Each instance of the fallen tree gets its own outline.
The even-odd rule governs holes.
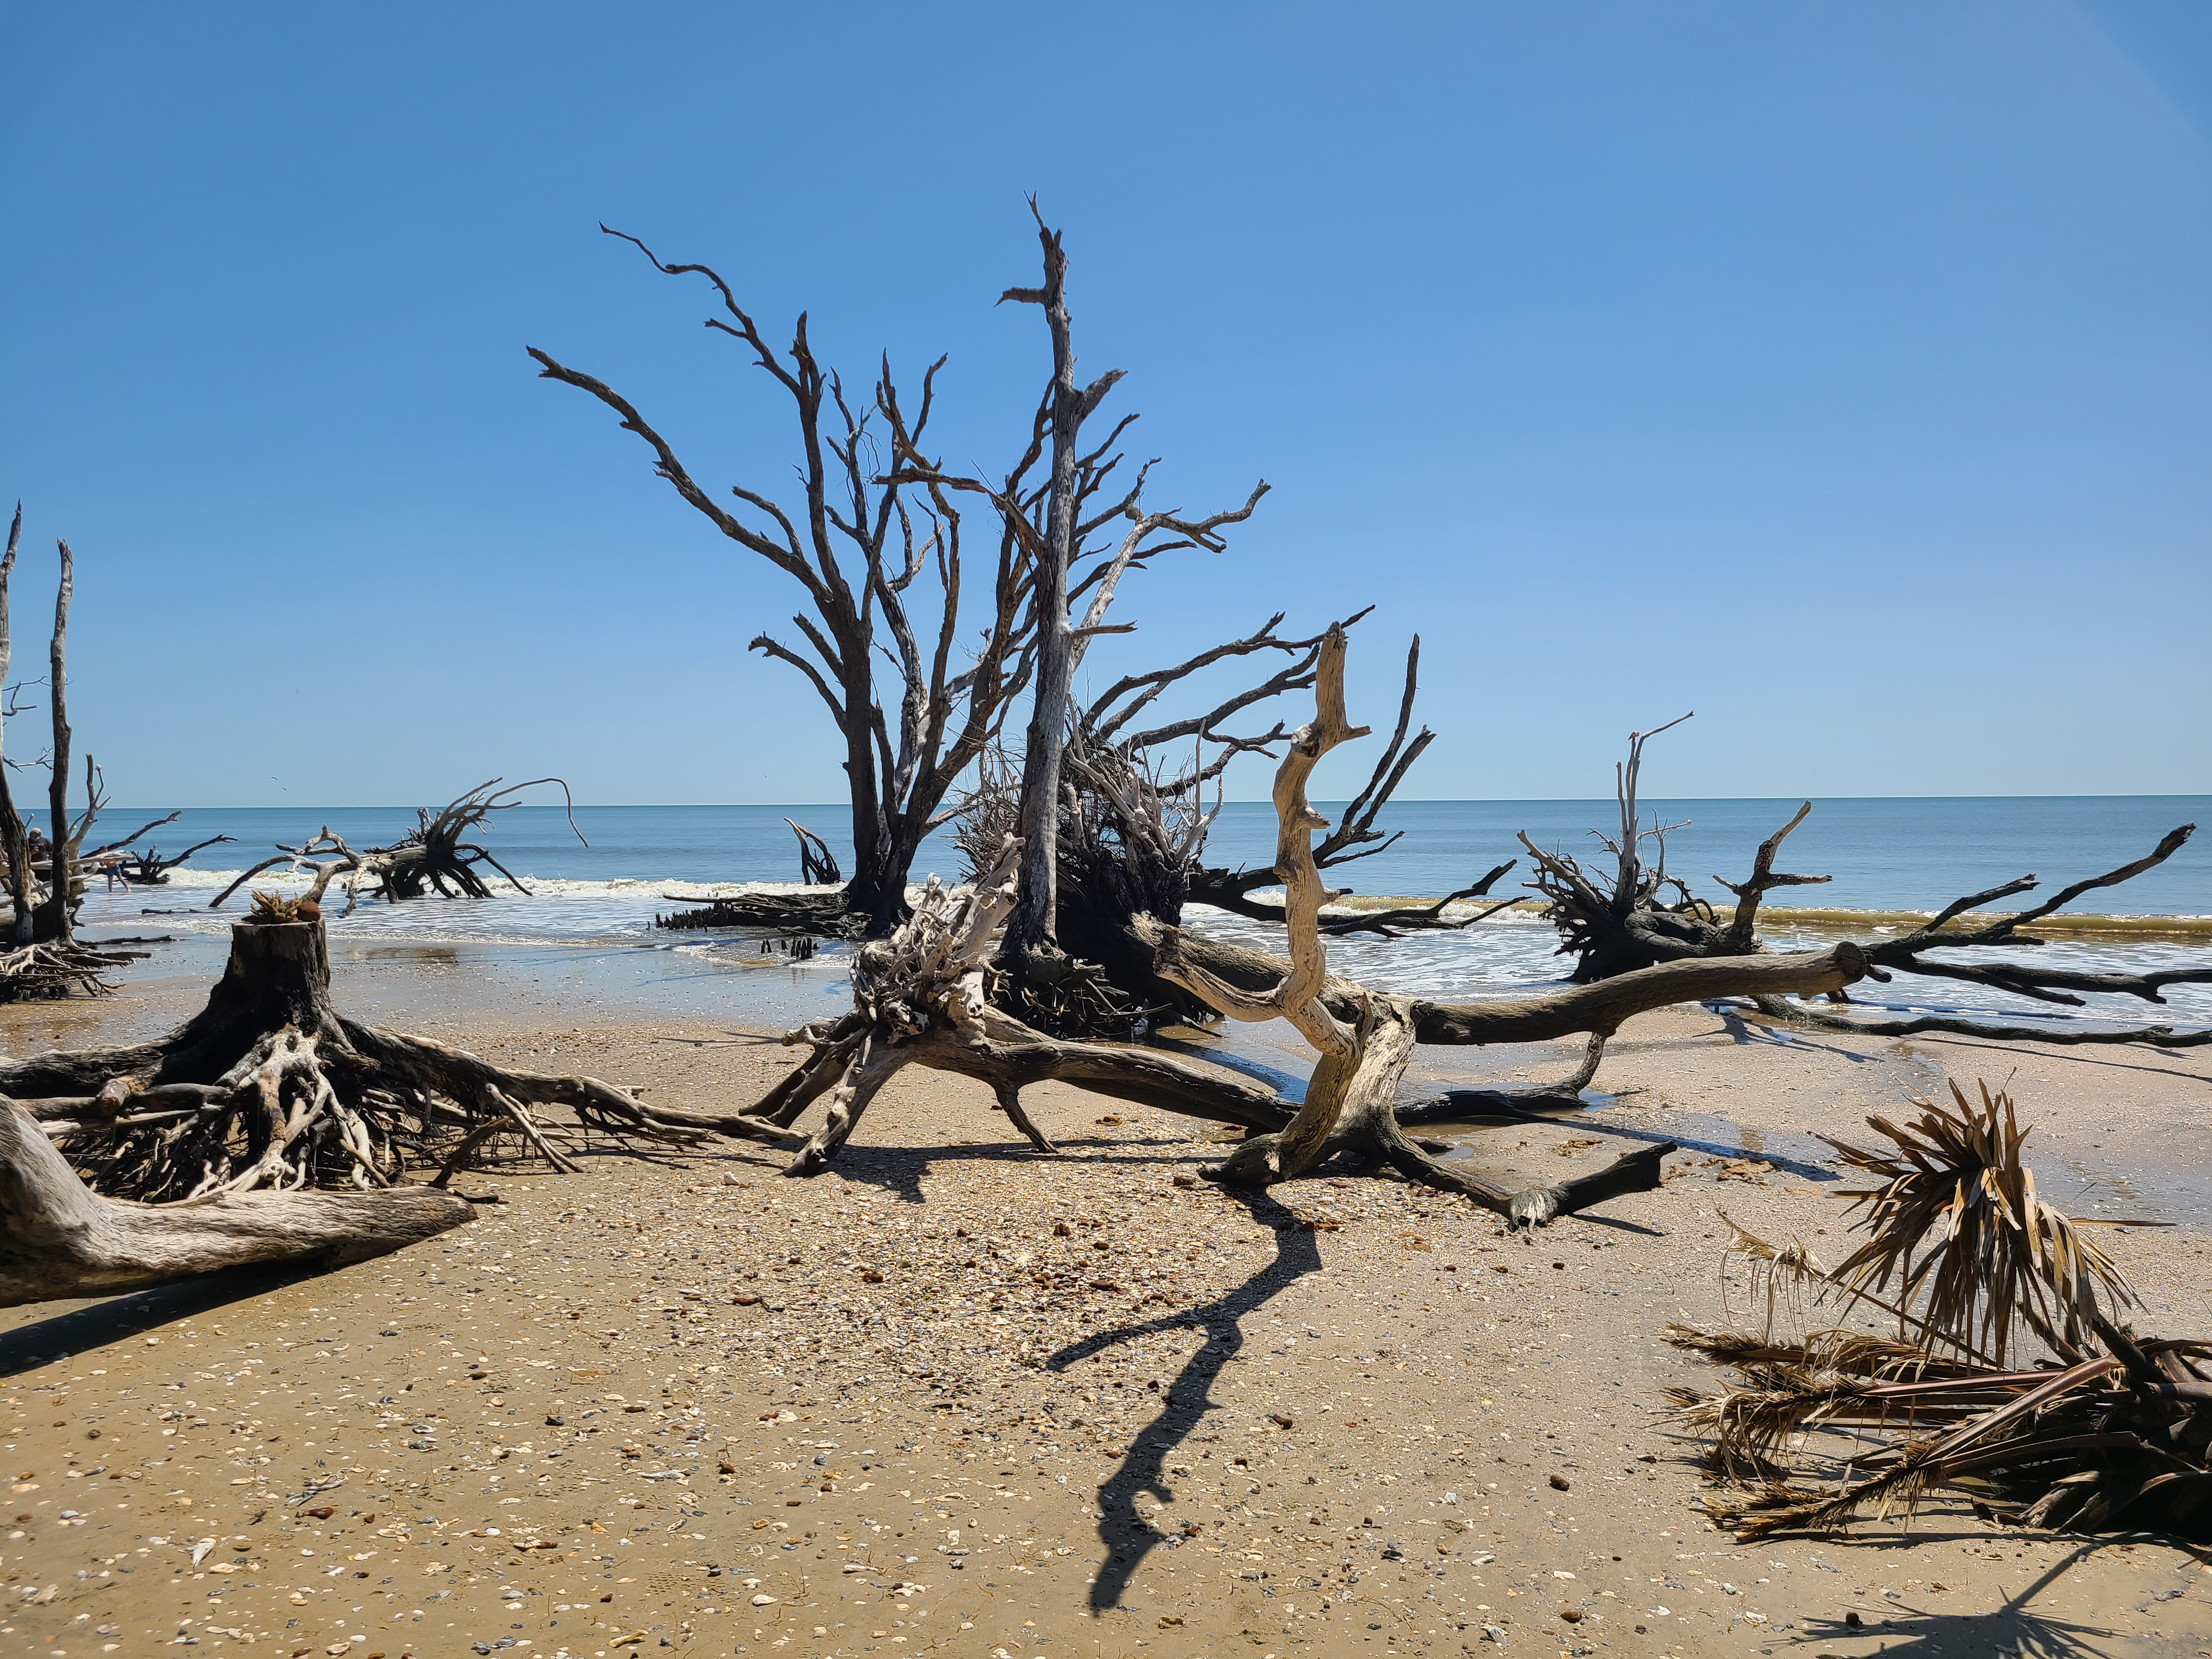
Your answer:
[[[1859,941],[1869,964],[1868,978],[1887,982],[1893,971],[1971,983],[2043,1003],[2079,1008],[2087,1007],[2084,993],[2123,995],[2162,1005],[2166,986],[2212,983],[2212,968],[2169,969],[2132,973],[2051,968],[2033,961],[1959,960],[1945,953],[1997,949],[2038,950],[2047,942],[2023,931],[2088,892],[2120,884],[2166,860],[2191,838],[2196,826],[2185,823],[2167,833],[2149,854],[2108,872],[2070,884],[2039,905],[2018,913],[1976,915],[1984,907],[2036,889],[2039,879],[2032,874],[1956,900],[1910,933]],[[1761,996],[1752,1004],[1759,1015],[1794,1026],[1868,1036],[1892,1037],[1939,1033],[2065,1045],[2136,1043],[2178,1048],[2212,1044],[2212,1029],[2178,1033],[2167,1024],[2037,1024],[1992,1016],[1937,1013],[1884,1019]]]
[[[370,1193],[241,1193],[191,1205],[153,1206],[104,1198],[88,1188],[30,1115],[15,1103],[0,1100],[0,1306],[118,1293],[241,1266],[296,1263],[324,1269],[374,1257],[436,1235],[472,1219],[473,1206],[458,1194],[419,1186]]]
[[[785,1172],[808,1176],[829,1166],[886,1083],[908,1064],[951,1072],[988,1083],[1000,1109],[1040,1152],[1053,1149],[1019,1099],[1023,1088],[1048,1079],[1258,1133],[1212,1174],[1225,1182],[1264,1183],[1288,1178],[1338,1152],[1371,1160],[1533,1224],[1620,1193],[1656,1185],[1663,1147],[1640,1152],[1583,1181],[1516,1194],[1446,1161],[1403,1133],[1394,1102],[1397,1081],[1416,1042],[1510,1042],[1587,1036],[1581,1084],[1595,1071],[1604,1040],[1635,1013],[1712,994],[1826,993],[1857,979],[1865,963],[1849,943],[1824,952],[1670,963],[1586,987],[1524,1000],[1453,1005],[1382,996],[1328,975],[1313,918],[1324,895],[1312,862],[1309,831],[1326,826],[1304,800],[1304,781],[1321,751],[1352,734],[1342,715],[1343,632],[1333,629],[1316,661],[1317,721],[1292,738],[1278,780],[1281,872],[1293,895],[1291,963],[1196,939],[1146,917],[1131,924],[1152,956],[1155,972],[1215,1008],[1243,1018],[1292,1014],[1325,1045],[1304,1102],[1291,1103],[1251,1079],[1161,1049],[1055,1038],[994,1006],[988,982],[1003,922],[1017,896],[1019,848],[1012,837],[963,896],[932,882],[907,925],[855,953],[852,1012],[789,1034],[810,1054],[745,1115],[781,1129],[823,1101],[825,1118]]]
[[[644,1106],[629,1093],[590,1077],[559,1077],[505,1069],[449,1045],[351,1020],[332,1005],[325,926],[304,902],[260,896],[254,917],[233,926],[229,963],[201,1012],[158,1042],[48,1053],[0,1063],[0,1091],[27,1111],[102,1195],[154,1202],[310,1187],[392,1188],[407,1170],[436,1170],[440,1177],[501,1151],[572,1170],[574,1153],[594,1137],[623,1147],[696,1145],[710,1132],[779,1143],[783,1138],[754,1122]]]
[[[1725,916],[1665,872],[1665,836],[1685,825],[1642,822],[1637,794],[1644,742],[1692,717],[1686,714],[1650,732],[1631,733],[1628,759],[1616,769],[1619,836],[1592,831],[1616,860],[1610,888],[1565,853],[1539,849],[1524,833],[1520,839],[1535,862],[1537,889],[1562,937],[1560,953],[1577,956],[1573,981],[1586,983],[1665,962],[1740,957],[1765,951],[1756,929],[1762,900],[1774,889],[1826,883],[1830,877],[1779,873],[1772,867],[1784,840],[1811,814],[1809,800],[1758,848],[1750,873],[1741,884],[1714,877],[1736,900]],[[2212,969],[2169,969],[2132,973],[2047,968],[2033,960],[1960,960],[1955,952],[2036,949],[2046,943],[2025,929],[2091,891],[2117,886],[2164,862],[2190,840],[2194,824],[2171,830],[2150,853],[2109,872],[2072,884],[2040,905],[2014,914],[1977,914],[2040,884],[2032,873],[1955,900],[1908,933],[1859,938],[1869,979],[1887,983],[1893,971],[1960,981],[2048,1004],[2086,1008],[2084,993],[2125,995],[2160,1005],[2168,985],[2212,982]],[[2067,1044],[2135,1042],[2194,1047],[2212,1042],[2212,1030],[2178,1034],[2166,1024],[2038,1025],[1998,1017],[1942,1012],[1883,1020],[1764,995],[1753,1000],[1751,1012],[1799,1027],[1882,1038],[1937,1033]],[[1840,988],[1826,999],[1839,1006],[1850,1000]],[[1647,865],[1641,848],[1648,841],[1656,854]],[[1680,898],[1662,902],[1662,890],[1671,885]]]
[[[351,913],[365,884],[373,897],[386,902],[416,899],[434,891],[442,897],[489,898],[495,890],[480,869],[489,866],[518,893],[528,896],[529,890],[481,845],[463,838],[478,832],[494,812],[520,805],[513,797],[540,784],[558,783],[568,796],[564,781],[550,776],[503,787],[499,778],[477,787],[436,811],[419,808],[416,830],[390,846],[355,850],[326,826],[296,847],[280,846],[276,854],[250,867],[209,902],[214,909],[256,877],[280,866],[313,878],[304,896],[319,906],[333,881],[343,876],[346,901],[342,914]],[[568,826],[580,842],[588,845],[574,825],[571,800]]]

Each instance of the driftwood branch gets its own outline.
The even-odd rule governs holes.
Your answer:
[[[1419,684],[1419,636],[1409,644],[1399,715],[1391,738],[1364,784],[1331,831],[1314,849],[1314,862],[1322,870],[1336,868],[1385,852],[1400,836],[1376,828],[1376,819],[1435,736],[1425,725],[1409,738]],[[1518,863],[1510,860],[1472,884],[1429,904],[1401,906],[1384,911],[1324,916],[1318,924],[1323,933],[1337,936],[1371,933],[1390,939],[1416,931],[1448,931],[1473,927],[1515,902],[1508,899],[1455,921],[1446,916],[1450,904],[1486,896],[1493,884]],[[1255,920],[1283,921],[1284,909],[1250,896],[1278,879],[1273,868],[1231,872],[1217,868],[1194,869],[1188,884],[1188,899]]]
[[[2155,969],[2130,973],[2050,968],[2035,961],[1961,962],[1937,952],[2000,949],[2036,950],[2045,942],[2022,931],[2087,893],[2123,884],[2165,861],[2188,842],[2196,827],[2186,823],[2167,833],[2148,854],[2098,876],[2075,882],[2029,910],[1973,921],[1971,915],[1987,904],[2034,890],[2039,880],[2032,874],[1955,900],[1909,934],[1859,940],[1870,978],[1886,982],[1893,970],[1978,984],[2038,1001],[2074,1007],[2086,1007],[2083,994],[2119,994],[2163,1005],[2166,987],[2212,982],[2212,969]],[[1754,1004],[1767,1018],[1803,1027],[1872,1036],[1899,1036],[1943,1033],[2008,1042],[2038,1042],[2065,1045],[2137,1042],[2166,1047],[2191,1047],[2212,1042],[2212,1031],[2177,1034],[2170,1024],[2033,1025],[1992,1017],[1934,1014],[1886,1020],[1802,1006],[1767,995]]]
[[[235,1267],[294,1263],[332,1267],[397,1250],[471,1220],[474,1208],[462,1197],[421,1187],[354,1193],[246,1193],[187,1204],[156,1206],[111,1200],[88,1190],[36,1121],[17,1104],[0,1100],[0,1305],[111,1294],[169,1283]]]

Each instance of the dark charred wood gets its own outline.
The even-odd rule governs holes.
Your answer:
[[[210,846],[234,842],[234,837],[225,834],[208,838],[169,858],[160,857],[158,848],[149,845],[143,852],[128,854],[100,862],[96,866],[112,886],[149,886],[167,884],[173,870],[185,864],[196,854]],[[88,856],[88,861],[129,843],[124,842]]]
[[[839,889],[824,893],[750,893],[693,902],[672,895],[662,896],[676,902],[689,903],[691,908],[654,916],[654,926],[671,931],[733,928],[848,939],[865,936],[872,918],[870,910],[855,906],[848,890]]]
[[[798,840],[800,861],[800,881],[810,885],[842,885],[843,876],[833,852],[826,842],[787,817],[784,820]]]

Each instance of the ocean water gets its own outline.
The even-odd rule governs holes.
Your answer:
[[[786,814],[848,849],[848,810],[819,806],[580,806],[570,821],[559,806],[523,805],[495,816],[482,841],[532,891],[483,901],[368,902],[331,924],[334,947],[343,951],[465,945],[482,961],[518,951],[541,965],[641,951],[678,957],[645,980],[683,979],[689,1009],[727,1005],[730,1016],[811,1014],[810,998],[842,996],[842,955],[832,948],[806,968],[763,974],[759,940],[654,931],[653,916],[712,895],[794,881],[799,860]],[[2042,878],[2041,894],[2144,855],[2169,829],[2212,816],[2212,796],[1845,799],[1820,802],[1785,845],[1780,868],[1832,876],[1829,884],[1784,891],[1769,902],[1871,911],[1925,910],[2027,873]],[[170,853],[217,833],[236,841],[204,849],[161,887],[94,892],[83,918],[100,933],[165,933],[215,946],[246,902],[244,889],[217,912],[208,902],[242,869],[326,825],[356,848],[394,841],[415,822],[411,808],[191,809],[151,839]],[[1544,848],[1601,854],[1588,832],[1615,810],[1610,801],[1401,802],[1386,809],[1382,825],[1400,837],[1377,854],[1329,872],[1331,882],[1366,894],[1442,895],[1514,856],[1523,861],[1492,890],[1506,896],[1528,872],[1516,830]],[[1551,929],[1518,913],[1469,929],[1389,943],[1358,939],[1331,943],[1337,970],[1384,988],[1443,998],[1526,989],[1564,971]],[[1682,800],[1649,803],[1670,825],[1666,866],[1703,896],[1727,902],[1713,875],[1742,876],[1758,843],[1796,811],[1796,800]],[[2028,1018],[2156,1016],[2188,1026],[2212,1023],[2212,992],[2175,987],[2162,1010],[2130,999],[2095,998],[2087,1010],[2066,1010],[1938,980],[1863,987],[1867,1002],[1904,1009],[2000,1010]],[[2131,915],[2212,916],[2212,827],[2162,866],[2120,888],[2084,895],[2073,911]],[[2045,945],[2043,961],[2129,966],[2212,966],[2212,949],[2135,940]],[[1215,823],[1207,859],[1235,869],[1271,860],[1275,824],[1266,803],[1230,803]],[[1190,924],[1267,946],[1280,931],[1194,907]],[[941,836],[926,846],[913,873],[960,878],[961,860]],[[160,811],[110,809],[100,827],[119,835]],[[1769,931],[1771,943],[1818,945],[1827,935],[1812,929]],[[252,887],[296,888],[303,878],[276,869]]]

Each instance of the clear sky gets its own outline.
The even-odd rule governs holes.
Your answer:
[[[628,391],[713,487],[787,488],[794,450],[777,389],[699,325],[706,299],[595,230],[600,219],[727,274],[779,339],[804,307],[824,355],[863,380],[880,349],[912,368],[939,353],[946,459],[997,470],[1023,435],[1046,357],[1037,312],[991,302],[1036,271],[1026,191],[1066,230],[1084,370],[1120,367],[1159,504],[1226,504],[1263,476],[1275,489],[1229,552],[1156,568],[1127,594],[1137,636],[1102,641],[1086,667],[1098,681],[1289,611],[1292,628],[1375,603],[1355,639],[1354,715],[1388,726],[1405,637],[1425,639],[1425,718],[1440,732],[1408,797],[1600,795],[1626,729],[1698,710],[1653,760],[1646,788],[1675,796],[2195,792],[2212,787],[2212,5],[2129,0],[1698,4],[1025,6],[0,6],[0,496],[27,503],[16,659],[41,654],[56,533],[79,555],[72,708],[119,801],[168,805],[422,802],[492,775],[562,772],[595,802],[842,799],[827,719],[792,672],[743,650],[797,595],[682,506],[597,404],[533,375],[532,343]]]

